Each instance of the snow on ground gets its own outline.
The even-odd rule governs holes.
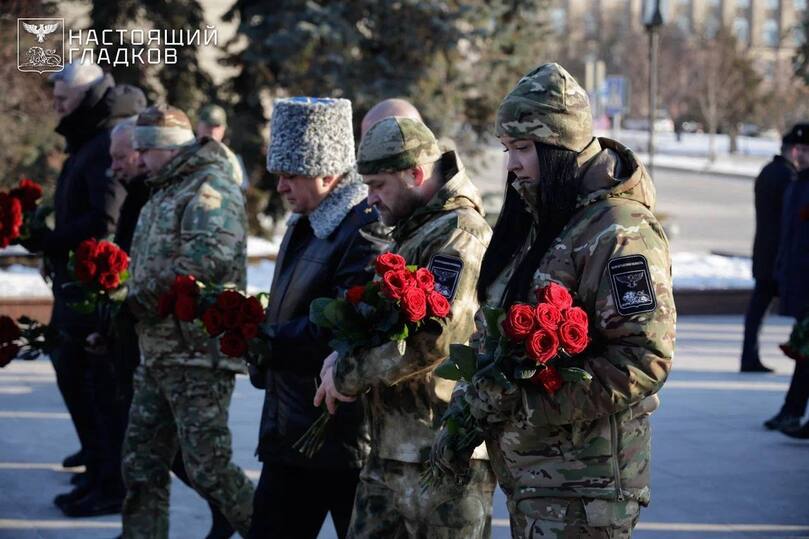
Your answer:
[[[751,266],[751,259],[747,257],[731,257],[683,252],[672,254],[674,290],[737,289],[752,289],[754,285]]]
[[[0,271],[0,297],[7,298],[48,298],[52,297],[51,288],[43,279],[39,273],[39,269],[15,264]]]
[[[260,292],[269,292],[275,268],[275,261],[263,260],[256,263],[249,264],[247,270],[247,290],[248,294],[256,294]]]
[[[269,240],[259,237],[249,236],[247,243],[247,254],[248,258],[276,256],[280,246],[281,238],[280,236],[276,236],[273,240]]]

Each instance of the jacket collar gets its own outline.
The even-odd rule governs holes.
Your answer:
[[[67,144],[67,149],[70,153],[74,152],[101,131],[109,127],[110,107],[107,97],[110,91],[114,86],[114,80],[111,75],[107,74],[102,79],[87,90],[82,100],[75,110],[63,117],[55,129],[55,131],[65,137]]]
[[[355,206],[367,198],[367,188],[356,171],[352,170],[345,176],[335,188],[308,216],[314,235],[319,239],[325,239],[331,235]],[[287,223],[292,226],[300,219],[301,214],[293,214]]]

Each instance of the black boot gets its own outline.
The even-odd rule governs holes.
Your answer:
[[[68,468],[77,467],[86,465],[86,460],[84,455],[83,450],[80,449],[79,451],[64,458],[62,465],[63,467]]]
[[[100,488],[94,488],[82,498],[60,507],[64,514],[69,517],[88,517],[120,513],[125,495],[120,491],[110,492]]]
[[[70,504],[82,498],[92,491],[93,489],[92,481],[88,480],[81,482],[70,491],[56,496],[53,501],[55,505],[61,509],[65,506]]]
[[[780,431],[797,429],[800,425],[800,417],[795,415],[789,414],[782,410],[772,418],[764,422],[765,429],[774,430],[780,430]]]
[[[809,420],[804,425],[794,429],[782,429],[781,432],[786,435],[792,438],[801,439],[809,439]]]
[[[740,372],[745,373],[770,373],[774,372],[774,369],[767,367],[760,362],[755,362],[757,363],[742,364]]]

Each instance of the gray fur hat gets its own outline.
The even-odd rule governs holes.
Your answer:
[[[348,99],[300,97],[275,100],[270,127],[270,142],[267,154],[267,169],[272,173],[280,173],[315,177],[344,174],[355,166],[355,154],[351,103]]]

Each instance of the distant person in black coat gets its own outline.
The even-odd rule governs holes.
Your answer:
[[[784,195],[780,241],[775,270],[775,274],[778,284],[780,314],[795,318],[797,322],[809,316],[809,281],[806,276],[809,271],[809,123],[795,125],[792,131],[796,150],[795,161],[798,172],[795,181],[790,183]],[[792,379],[783,406],[777,415],[765,422],[765,427],[778,430],[797,438],[809,438],[809,423],[800,428],[800,419],[805,414],[809,397],[809,360],[799,360],[796,363]]]
[[[746,314],[744,340],[741,358],[741,372],[772,372],[772,370],[761,363],[759,352],[759,333],[763,319],[771,303],[778,295],[778,287],[774,276],[776,257],[778,250],[781,227],[783,197],[788,185],[794,180],[797,173],[796,158],[800,158],[800,145],[796,144],[795,127],[783,136],[780,156],[776,155],[761,171],[755,181],[755,196],[756,226],[752,260],[752,271],[755,283]]]

